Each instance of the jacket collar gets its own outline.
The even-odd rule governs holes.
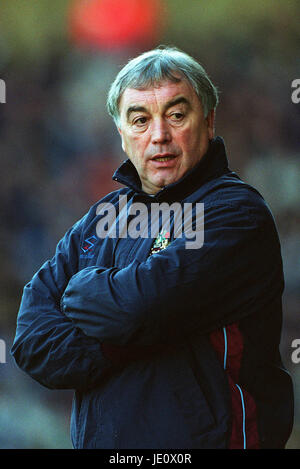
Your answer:
[[[197,189],[207,181],[227,172],[229,172],[228,163],[224,141],[222,137],[216,136],[210,143],[208,150],[198,164],[177,181],[162,188],[154,197],[158,200],[182,200]],[[112,179],[123,184],[142,196],[151,197],[142,190],[140,179],[135,167],[131,161],[127,158],[115,172]]]

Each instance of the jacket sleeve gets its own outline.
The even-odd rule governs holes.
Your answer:
[[[185,236],[178,237],[165,249],[151,256],[144,262],[135,261],[123,269],[113,268],[89,267],[74,275],[71,279],[62,298],[62,308],[66,315],[88,335],[95,337],[102,342],[118,346],[128,344],[147,345],[177,341],[193,333],[206,333],[257,311],[281,293],[283,288],[282,267],[279,240],[272,215],[263,203],[252,207],[235,204],[216,203],[205,209],[204,230],[204,245],[197,249],[187,249]]]
[[[16,333],[11,352],[18,366],[33,378],[48,388],[67,389],[77,389],[89,387],[99,380],[108,368],[109,364],[103,356],[99,342],[95,338],[86,336],[82,330],[75,326],[73,322],[60,311],[60,302],[61,296],[70,278],[76,270],[78,257],[77,248],[79,234],[75,227],[67,233],[57,246],[56,253],[52,260],[46,262],[27,285],[24,289],[17,321]]]

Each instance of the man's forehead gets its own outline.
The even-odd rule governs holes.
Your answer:
[[[142,105],[146,106],[152,103],[165,103],[172,102],[177,96],[184,97],[187,103],[199,98],[192,87],[186,80],[181,80],[178,82],[174,82],[166,80],[157,84],[146,87],[135,89],[137,88],[126,88],[123,93],[120,102],[120,112],[125,111],[126,112],[129,107]]]

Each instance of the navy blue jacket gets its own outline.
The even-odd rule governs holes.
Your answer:
[[[283,448],[291,432],[293,417],[293,391],[290,377],[282,364],[279,351],[282,317],[281,299],[284,285],[280,247],[275,224],[269,209],[260,194],[229,169],[223,140],[218,136],[211,142],[209,150],[200,162],[180,180],[162,189],[154,197],[143,193],[135,167],[127,159],[116,172],[114,178],[127,186],[109,194],[90,209],[88,213],[71,228],[57,245],[55,256],[44,264],[24,288],[12,353],[19,367],[40,383],[51,389],[75,389],[71,421],[71,438],[75,448],[163,448]],[[127,198],[126,210],[135,202],[150,208],[152,203],[204,203],[204,244],[196,249],[187,249],[185,234],[178,238],[174,232],[174,219],[169,232],[160,238],[168,246],[157,244],[152,252],[154,239],[150,237],[125,237],[107,235],[103,240],[96,232],[104,213],[99,213],[99,203],[115,208],[116,222],[128,227],[133,218],[120,207],[120,195]]]

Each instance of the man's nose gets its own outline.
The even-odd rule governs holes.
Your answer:
[[[158,119],[153,122],[151,138],[152,138],[152,143],[155,144],[160,144],[168,142],[171,140],[171,135],[169,127],[167,122],[163,119]]]

